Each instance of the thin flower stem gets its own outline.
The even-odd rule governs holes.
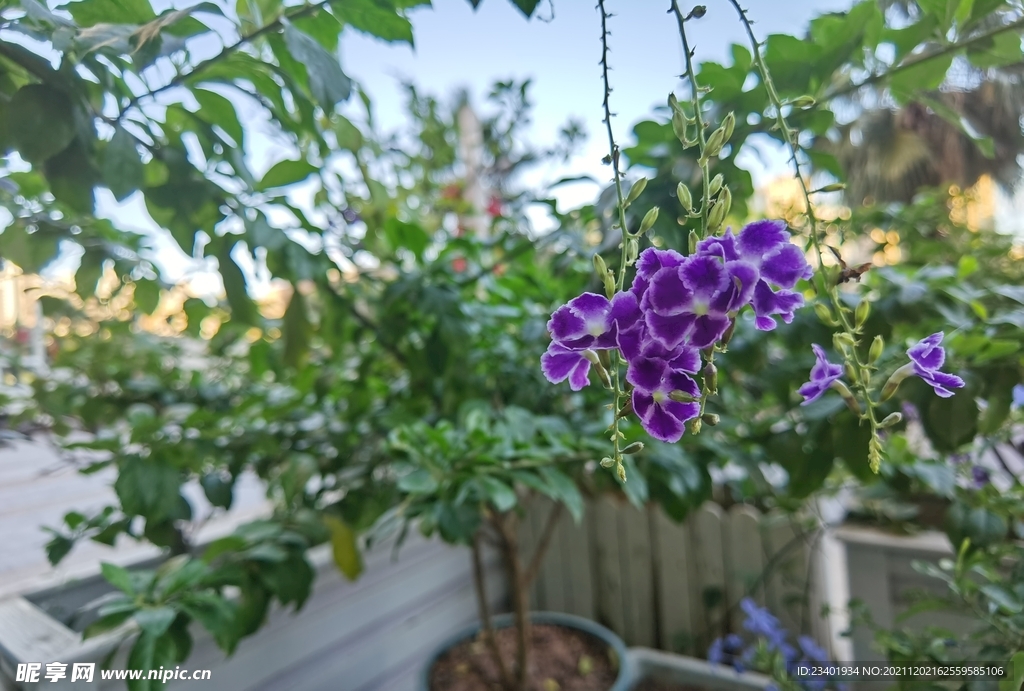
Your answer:
[[[746,11],[737,0],[728,0],[737,12],[747,34],[752,48],[753,58],[769,98],[776,112],[776,121],[790,153],[796,179],[799,183],[805,203],[807,219],[810,226],[810,237],[818,259],[819,271],[824,269],[822,242],[818,232],[818,223],[810,197],[811,193],[802,172],[799,155],[801,148],[786,120],[783,110],[784,104],[779,96],[762,54],[762,45],[756,38]],[[880,449],[879,426],[876,414],[876,403],[872,398],[867,375],[870,369],[867,363],[862,361],[856,347],[857,330],[850,322],[848,314],[839,297],[838,286],[832,286],[826,290],[843,330],[856,345],[849,347],[847,358],[857,374],[854,386],[862,395],[866,410],[861,414],[861,420],[870,423],[871,433],[869,457],[874,455],[874,449]],[[876,461],[872,458],[872,467],[877,471]]]
[[[609,73],[610,69],[608,59],[609,50],[607,22],[610,16],[605,7],[605,0],[598,0],[597,7],[601,16],[601,34],[602,56],[600,61],[604,88],[603,104],[604,116],[609,145],[609,157],[613,172],[617,199],[618,221],[622,237],[621,248],[621,259],[616,280],[616,291],[623,290],[626,271],[628,235],[625,212],[625,200],[622,188],[619,164],[619,149],[615,141],[611,122],[610,97],[611,91]],[[612,370],[611,374],[614,391],[612,438],[614,449],[613,459],[617,468],[622,468],[621,440],[623,436],[620,431],[618,413],[622,400],[625,396],[620,375],[621,355],[616,348],[612,354]],[[619,470],[620,477],[624,476],[623,471]]]
[[[670,11],[675,14],[684,52],[686,71],[685,75],[690,85],[692,106],[697,129],[703,189],[703,199],[701,209],[701,228],[700,237],[705,238],[708,234],[708,215],[710,203],[710,184],[709,165],[707,160],[704,156],[706,145],[705,124],[703,118],[701,106],[699,85],[697,81],[692,59],[692,53],[688,40],[685,28],[685,23],[689,17],[683,15],[676,0],[672,0]]]

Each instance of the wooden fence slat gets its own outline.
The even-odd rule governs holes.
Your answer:
[[[725,527],[726,567],[728,576],[727,585],[727,605],[732,608],[749,593],[758,604],[764,606],[764,587],[757,587],[765,564],[760,526],[762,518],[760,511],[750,505],[737,505],[726,514]],[[737,605],[731,611],[731,631],[740,632],[745,615]]]
[[[652,509],[655,582],[657,587],[659,638],[660,647],[667,650],[692,654],[695,650],[692,641],[694,637],[691,576],[692,554],[690,550],[690,542],[686,525],[672,521],[659,506]]]
[[[573,520],[571,515],[565,512],[562,517],[559,528],[559,543],[553,547],[563,556],[563,575],[567,580],[566,589],[567,607],[566,612],[587,618],[594,618],[594,572],[590,548],[591,532],[589,528],[591,516],[586,513],[578,525]]]
[[[526,503],[524,514],[520,522],[518,535],[520,559],[526,564],[530,558],[536,546],[537,540],[533,530],[534,517],[538,510],[538,496],[530,496]],[[543,578],[541,574],[546,567],[546,563],[541,566],[542,570],[530,586],[529,595],[531,608],[535,610],[544,610]]]
[[[564,556],[558,548],[556,533],[549,544],[549,549],[543,564],[544,568],[537,578],[543,582],[544,601],[544,610],[549,611],[564,612],[566,607],[565,590],[571,586],[564,571]],[[554,504],[552,500],[543,496],[538,504],[538,510],[532,513],[534,535],[537,542],[541,540]]]
[[[807,606],[807,594],[809,570],[809,536],[800,539],[800,530],[789,517],[779,514],[769,514],[763,523],[763,534],[770,562],[774,559],[772,571],[769,576],[766,602],[770,610],[779,619],[783,626],[792,631],[802,631],[803,615]]]
[[[598,618],[609,628],[622,637],[626,631],[622,576],[619,563],[620,557],[617,514],[620,507],[613,499],[602,497],[594,502],[595,545],[598,583]]]
[[[715,625],[722,622],[725,610],[726,588],[723,537],[723,510],[716,504],[708,502],[693,514],[690,525],[694,555],[696,562],[697,604],[701,625],[696,629],[700,634],[697,641],[698,651],[705,650],[712,640],[723,632]]]
[[[621,566],[623,571],[624,595],[628,636],[627,645],[652,647],[656,638],[655,620],[653,611],[654,605],[650,524],[646,509],[642,510],[628,504],[622,506],[619,511]]]

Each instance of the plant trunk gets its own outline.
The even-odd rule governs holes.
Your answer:
[[[474,581],[481,621],[483,635],[498,668],[501,685],[507,689],[513,689],[513,680],[497,645],[491,620],[487,597],[486,584],[483,567],[481,539],[481,533],[478,529],[472,544],[473,570]]]
[[[528,672],[530,661],[531,628],[528,616],[529,606],[527,586],[521,560],[518,551],[518,544],[514,514],[493,515],[493,522],[501,537],[509,583],[512,591],[514,622],[517,634],[515,680],[509,691],[528,691]]]

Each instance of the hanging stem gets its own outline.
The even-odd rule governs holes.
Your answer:
[[[775,111],[776,121],[790,154],[795,176],[800,186],[805,204],[806,214],[810,228],[810,237],[818,259],[819,269],[823,272],[824,267],[822,242],[818,232],[818,222],[810,198],[811,193],[802,172],[799,156],[801,149],[795,133],[788,125],[783,110],[784,104],[779,96],[762,54],[762,45],[756,38],[746,11],[737,0],[728,0],[737,12],[747,34],[752,48],[753,58],[769,98]],[[861,393],[865,408],[859,417],[870,424],[871,440],[869,444],[869,459],[873,470],[877,471],[881,458],[881,447],[876,405],[870,394],[870,365],[862,359],[856,348],[858,331],[850,321],[849,312],[842,303],[837,285],[827,286],[823,277],[822,283],[831,301],[842,330],[853,345],[842,351],[846,360],[856,372],[854,387]]]
[[[618,223],[621,233],[621,258],[615,283],[617,292],[623,290],[626,272],[628,239],[625,210],[626,206],[622,186],[619,165],[620,150],[615,141],[611,122],[610,97],[611,91],[609,73],[610,69],[608,59],[609,50],[608,35],[608,20],[611,15],[606,11],[605,0],[598,0],[598,7],[601,18],[601,36],[602,54],[601,61],[604,92],[603,100],[604,118],[609,146],[609,158],[613,171],[617,202]],[[620,372],[621,366],[621,355],[617,348],[612,351],[611,373],[614,395],[612,410],[612,441],[614,446],[613,459],[619,476],[624,482],[625,472],[622,463],[621,442],[624,437],[620,430],[618,412],[627,394],[623,389]]]

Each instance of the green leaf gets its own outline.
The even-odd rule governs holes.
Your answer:
[[[967,55],[970,62],[975,66],[983,69],[1017,64],[1021,62],[1023,57],[1021,46],[1021,37],[1019,33],[1010,31],[998,35],[972,49],[968,50]]]
[[[363,570],[363,566],[354,531],[343,521],[333,516],[324,516],[324,522],[330,531],[332,550],[335,562],[341,572],[350,580],[355,580]]]
[[[50,191],[57,200],[75,211],[92,215],[94,210],[94,187],[99,181],[99,173],[84,146],[76,139],[66,149],[46,160],[43,166],[44,173],[50,186]]]
[[[132,577],[129,571],[113,564],[112,563],[101,563],[101,573],[105,580],[118,589],[128,595],[134,595],[136,592]]]
[[[159,304],[161,293],[160,286],[154,281],[145,280],[134,283],[134,290],[133,297],[137,308],[144,314],[152,314]]]
[[[120,626],[132,616],[135,610],[133,604],[130,609],[109,614],[98,619],[86,627],[82,634],[84,639],[91,638],[114,629]]]
[[[11,142],[25,160],[38,165],[67,148],[75,137],[75,130],[72,102],[64,92],[44,84],[27,84],[18,90],[11,99],[7,109],[6,126]]]
[[[309,352],[312,329],[309,319],[305,298],[298,289],[294,289],[283,319],[282,332],[284,343],[284,361],[288,366],[298,369],[304,365]]]
[[[134,137],[118,124],[112,138],[104,150],[101,171],[105,183],[118,201],[122,201],[138,189],[144,175],[144,167],[138,151]]]
[[[999,682],[999,691],[1020,691],[1024,684],[1024,651],[1014,652],[1009,664],[1009,673],[1006,678]]]
[[[196,89],[191,92],[201,106],[196,115],[209,124],[219,126],[240,147],[244,147],[244,132],[233,103],[221,94],[205,89]]]
[[[970,393],[964,391],[950,398],[942,398],[934,397],[925,408],[922,420],[926,432],[939,451],[955,451],[962,445],[972,440],[977,432],[977,424],[979,412],[976,401]]]
[[[438,487],[438,482],[428,469],[418,469],[402,477],[398,483],[398,487],[401,491],[411,493],[424,494],[436,491]]]
[[[1020,613],[1024,608],[1018,600],[1010,593],[1004,589],[994,584],[984,584],[978,589],[993,602],[1005,611],[1014,614]]]
[[[953,60],[953,54],[947,54],[926,59],[892,76],[889,81],[889,85],[895,96],[905,102],[909,100],[916,94],[937,89],[943,82]]]
[[[1006,539],[1008,527],[1004,519],[998,515],[984,508],[971,508],[957,502],[949,510],[947,514],[947,532],[953,545],[962,543],[965,539],[969,539],[973,547],[983,548],[989,545],[997,543]]]
[[[407,18],[395,11],[396,2],[387,3],[376,0],[348,0],[333,4],[334,14],[345,23],[360,31],[389,42],[403,42],[413,45],[413,33],[411,24]],[[530,0],[536,2],[540,0]]]
[[[391,216],[385,223],[383,230],[393,250],[404,248],[410,250],[418,258],[422,258],[423,253],[430,243],[430,237],[424,229],[417,224],[405,222]]]
[[[501,513],[511,510],[517,504],[517,498],[513,489],[503,482],[492,477],[483,477],[479,479],[479,483],[488,501]]]
[[[230,477],[226,480],[221,473],[215,472],[205,474],[201,479],[200,483],[207,498],[213,506],[229,509],[231,506],[233,498],[233,487]]]
[[[546,465],[538,470],[548,487],[548,495],[553,498],[562,501],[566,506],[573,517],[574,522],[579,523],[583,514],[583,499],[578,488],[572,479],[557,469]]]
[[[525,17],[530,18],[540,3],[540,0],[511,0],[513,5],[514,5],[523,13]]]
[[[247,292],[245,278],[240,268],[231,256],[231,252],[235,245],[223,243],[218,254],[219,268],[223,281],[228,302],[231,309],[231,318],[241,324],[254,325],[259,322],[259,314],[254,303]]]
[[[83,0],[66,4],[61,8],[69,11],[79,27],[90,27],[100,23],[109,24],[126,24],[139,25],[144,24],[156,18],[156,14],[147,0]]]
[[[170,516],[178,506],[179,499],[180,474],[175,468],[163,462],[148,458],[131,457],[122,465],[114,487],[120,500],[123,512],[129,516],[138,515],[144,516],[149,521],[158,522]]]
[[[14,263],[26,273],[36,273],[57,256],[59,245],[59,236],[54,233],[47,232],[47,228],[41,227],[29,235],[22,224],[11,224],[0,235],[0,258]]]
[[[142,630],[157,639],[166,632],[177,615],[176,611],[170,607],[164,606],[159,607],[138,609],[134,614],[134,618]]]
[[[310,91],[323,109],[329,113],[333,112],[337,103],[347,100],[351,94],[352,83],[342,70],[337,57],[330,54],[314,39],[291,25],[285,27],[284,36],[288,49],[296,59],[305,65],[308,74]],[[360,4],[357,2],[341,4]]]
[[[74,545],[74,541],[63,535],[55,535],[47,543],[45,547],[49,563],[54,567],[71,551]]]
[[[317,168],[305,160],[284,160],[271,167],[257,185],[257,189],[261,191],[295,184],[303,181],[311,175],[317,172]]]

